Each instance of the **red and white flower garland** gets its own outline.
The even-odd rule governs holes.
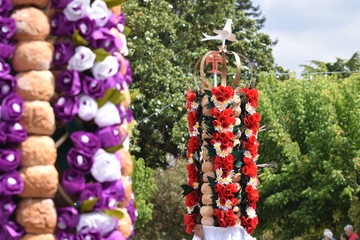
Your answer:
[[[195,227],[198,216],[197,212],[199,207],[200,197],[198,193],[199,183],[199,173],[194,161],[198,161],[198,152],[200,143],[199,142],[199,129],[200,125],[197,118],[199,103],[195,100],[197,100],[197,95],[193,90],[189,90],[186,96],[187,100],[188,120],[188,127],[190,135],[190,140],[188,144],[187,154],[188,166],[187,164],[188,178],[187,183],[189,190],[191,187],[191,191],[186,195],[185,204],[187,208],[187,214],[184,215],[184,224],[187,226],[186,231],[188,233],[192,233]]]
[[[246,190],[245,191],[246,198],[242,200],[246,207],[245,211],[246,215],[241,215],[241,224],[246,230],[250,235],[254,230],[258,223],[258,218],[256,214],[256,202],[258,201],[259,197],[257,186],[259,183],[257,175],[257,169],[256,162],[259,156],[258,153],[259,142],[257,141],[257,137],[258,133],[259,123],[261,119],[260,114],[255,111],[258,106],[258,91],[255,89],[242,88],[241,92],[246,99],[245,108],[245,112],[244,116],[243,121],[247,129],[243,133],[246,140],[242,142],[243,149],[245,150],[243,160],[243,164],[242,171],[243,175],[247,177],[246,185],[241,187]]]

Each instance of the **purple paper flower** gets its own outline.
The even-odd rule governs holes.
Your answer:
[[[10,70],[10,66],[5,62],[3,58],[2,59],[0,55],[0,77],[1,77],[5,76],[9,74],[11,69]]]
[[[92,48],[96,49],[98,48],[102,48],[106,50],[108,52],[112,53],[121,48],[122,44],[119,38],[116,37],[110,33],[109,29],[105,28],[101,28],[93,32],[92,37],[90,44]]]
[[[101,140],[102,146],[104,149],[112,147],[117,146],[123,143],[124,139],[122,139],[119,129],[119,127],[118,125],[114,125],[112,126],[111,126],[100,128],[96,131],[96,133],[99,137]]]
[[[1,103],[0,119],[7,121],[17,121],[21,118],[23,111],[23,101],[21,97],[15,93],[11,93],[4,98],[3,99]]]
[[[12,9],[12,7],[11,0],[0,0],[0,16],[4,17],[8,16],[8,15]]]
[[[63,173],[62,178],[62,185],[66,192],[67,192],[70,194],[76,194],[80,192],[85,188],[86,184],[86,180],[84,175],[73,169],[68,169]]]
[[[73,0],[51,0],[51,7],[55,9],[63,9]]]
[[[60,208],[57,208],[57,228],[63,231],[69,231],[76,227],[79,221],[80,216],[79,215],[78,211],[75,208],[71,207],[64,207]]]
[[[54,44],[54,50],[53,61],[54,67],[59,68],[65,66],[69,60],[75,53],[75,46],[73,42],[58,42]]]
[[[127,59],[125,60],[126,68],[125,80],[128,85],[130,85],[130,82],[131,84],[133,80],[132,79],[132,69],[131,69],[129,61]]]
[[[100,232],[93,230],[90,231],[85,233],[80,233],[76,236],[76,240],[101,240],[102,238]]]
[[[18,172],[16,171],[12,171],[14,172],[9,172],[4,174],[0,176],[0,196],[9,196],[22,193],[24,185],[24,184]]]
[[[0,77],[0,99],[4,98],[6,96],[12,92],[16,91],[15,90],[16,84],[16,79],[11,75],[8,75]]]
[[[106,206],[110,208],[116,208],[117,204],[117,202],[123,202],[125,199],[125,188],[123,183],[121,179],[119,179],[119,180],[111,182],[107,182],[103,183],[103,187],[102,198],[104,199],[105,203]]]
[[[19,225],[17,223],[10,221],[8,223],[0,227],[0,239],[13,240],[18,240],[25,234],[25,230]]]
[[[1,216],[0,220],[0,224],[2,225],[5,223],[7,223],[8,219],[10,216],[14,211],[16,207],[16,206],[11,197],[9,196],[3,196],[5,197],[0,197],[0,216]]]
[[[101,195],[102,191],[102,187],[100,183],[96,182],[97,183],[86,184],[86,187],[81,191],[79,199],[80,201],[91,200],[95,198],[98,198],[98,200],[95,206],[101,207],[102,206]]]
[[[132,198],[126,207],[128,213],[132,221],[133,227],[135,223],[136,222],[137,216],[138,215],[137,211],[135,207],[134,198]]]
[[[93,160],[91,155],[81,150],[76,148],[71,148],[67,154],[67,159],[69,166],[78,171],[81,173],[86,174],[90,173],[90,170],[93,164]]]
[[[75,235],[73,235],[73,234],[60,231],[59,230],[56,234],[56,240],[76,240]]]
[[[81,131],[77,131],[77,132],[72,133],[70,137],[75,147],[92,156],[101,146],[101,141],[98,136],[92,133],[88,132]]]
[[[54,111],[57,118],[64,122],[70,122],[78,112],[79,106],[79,100],[78,96],[62,96],[57,99],[57,100],[54,105]]]
[[[81,84],[80,77],[78,72],[74,70],[64,70],[57,76],[56,81],[57,86],[60,91],[67,95],[71,95],[71,96],[79,94],[81,90]]]
[[[106,86],[105,89],[114,88],[120,90],[124,89],[124,85],[126,85],[125,79],[121,72],[119,71],[113,76],[112,77],[105,80],[106,84],[104,85]]]
[[[14,43],[9,43],[11,42],[6,41],[6,39],[2,39],[2,42],[0,42],[0,57],[4,59],[6,59],[10,58],[13,54],[15,50],[16,47]]]
[[[106,28],[110,29],[115,28],[117,28],[117,20],[118,20],[116,15],[112,13],[111,13],[107,22],[103,27]]]
[[[63,12],[56,12],[52,19],[51,20],[50,24],[51,30],[51,34],[57,36],[66,35],[67,30],[67,26],[71,25],[70,24],[70,23],[66,18]],[[58,0],[61,1],[63,0]]]
[[[19,144],[25,140],[26,140],[27,136],[27,134],[23,126],[18,122],[0,122],[0,143],[5,144]]]
[[[4,149],[4,148],[0,150],[0,171],[7,172],[9,172],[14,170],[19,166],[20,162],[20,150],[15,148],[10,148]],[[1,207],[1,203],[0,205]]]
[[[85,17],[80,19],[76,22],[76,28],[79,32],[79,33],[84,39],[89,40],[95,29],[95,20],[89,18],[89,17]]]
[[[120,231],[116,230],[112,232],[108,237],[102,239],[105,240],[126,240],[122,233]]]
[[[105,89],[105,81],[101,80],[98,80],[83,74],[81,76],[82,85],[82,89],[83,93],[87,95],[96,99],[100,98],[104,96]]]
[[[5,39],[9,39],[14,35],[16,31],[16,27],[15,20],[11,18],[4,18],[0,16],[0,39],[5,38]]]
[[[128,123],[132,122],[132,121],[134,118],[132,112],[130,108],[129,107],[126,111],[127,121]]]

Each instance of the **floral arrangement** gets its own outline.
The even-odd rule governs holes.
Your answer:
[[[205,226],[232,227],[242,225],[248,233],[252,233],[257,225],[258,219],[256,215],[256,203],[259,197],[256,187],[258,183],[256,161],[258,157],[258,146],[257,135],[261,116],[255,111],[258,104],[258,93],[256,89],[234,89],[229,86],[221,86],[210,89],[203,89],[197,94],[190,90],[187,95],[188,118],[190,137],[188,145],[188,186],[183,186],[188,212],[184,218],[184,222],[187,226],[186,232],[191,233],[194,229],[195,224],[200,222]],[[200,210],[200,214],[189,208],[188,202]],[[191,180],[193,176],[196,181],[196,188]],[[189,202],[188,199],[202,200]],[[196,162],[192,157],[197,156]],[[199,187],[202,191],[196,191]]]
[[[15,34],[16,28],[15,21],[7,16],[12,10],[12,6],[10,0],[0,1],[0,92],[0,217],[0,239],[19,239],[24,234],[24,230],[15,222],[13,213],[16,207],[12,196],[22,193],[24,184],[17,170],[20,164],[21,153],[17,146],[27,138],[27,134],[23,126],[19,121],[23,112],[23,100],[19,95],[15,93],[16,84],[16,80],[12,73],[12,68],[7,62],[12,55],[15,49],[15,44],[11,42],[11,38]]]
[[[134,198],[131,192],[131,180],[129,176],[122,175],[123,160],[119,149],[129,150],[129,126],[134,119],[129,108],[130,95],[128,88],[132,80],[132,71],[128,62],[124,57],[128,52],[124,33],[125,27],[125,17],[123,13],[117,15],[111,11],[112,3],[101,0],[90,1],[86,0],[52,0],[51,5],[56,11],[50,22],[51,28],[51,34],[58,37],[59,41],[54,44],[54,53],[53,66],[60,71],[56,79],[56,85],[59,95],[53,104],[56,117],[62,122],[77,128],[69,132],[73,147],[68,150],[66,157],[69,168],[62,174],[61,183],[64,189],[75,202],[75,206],[58,208],[57,239],[97,239],[129,239],[134,232],[134,226],[137,214],[134,204]],[[127,234],[120,230],[125,213],[132,223],[131,233]]]

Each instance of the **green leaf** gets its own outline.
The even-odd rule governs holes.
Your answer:
[[[122,4],[128,0],[104,0],[104,1],[106,4],[108,8],[110,8],[121,5]]]
[[[237,159],[234,163],[234,166],[240,169],[241,169],[242,163],[241,159]]]
[[[80,209],[83,212],[87,212],[91,211],[94,207],[96,203],[98,200],[98,198],[95,198],[91,200],[85,200],[81,202]]]
[[[88,44],[88,42],[80,35],[78,30],[76,30],[75,33],[74,33],[72,38],[74,43],[75,43],[76,46],[87,46]]]
[[[100,48],[92,50],[93,52],[96,56],[95,60],[96,62],[100,62],[104,60],[107,57],[111,55],[111,54],[104,49],[103,48]]]
[[[103,106],[106,102],[111,102],[116,105],[122,102],[125,98],[126,97],[115,88],[111,88],[113,89],[109,89],[105,92],[103,97],[101,98],[96,100],[97,103],[99,108]]]
[[[127,26],[125,26],[124,29],[123,33],[126,37],[127,36],[131,33],[131,29]]]
[[[114,217],[118,219],[122,219],[124,216],[124,212],[122,210],[118,209],[104,209],[103,212],[110,216]]]
[[[120,144],[119,145],[108,148],[105,149],[105,151],[110,153],[114,153],[118,150],[124,147],[122,146],[124,145]]]
[[[232,154],[233,155],[235,159],[240,160],[242,160],[243,156],[244,150],[239,150],[237,151],[233,151]]]
[[[193,191],[195,190],[187,184],[185,184],[181,185],[181,186],[183,190],[183,194],[182,192],[183,196],[185,196],[192,192]]]
[[[131,100],[132,101],[134,101],[140,92],[140,89],[136,89],[130,94]]]
[[[216,179],[209,176],[208,177],[209,183],[212,188],[214,188],[216,184]]]

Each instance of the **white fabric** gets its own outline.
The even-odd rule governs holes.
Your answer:
[[[103,127],[110,126],[121,123],[120,115],[118,110],[114,104],[110,102],[108,102],[105,104],[100,108],[98,110],[94,120],[97,125],[101,128]]]
[[[83,232],[88,232],[91,230],[97,230],[102,234],[100,235],[105,235],[112,231],[116,228],[117,222],[114,218],[102,212],[93,212],[89,213],[84,213],[80,215],[80,219],[78,224],[77,227],[77,231],[78,233]]]
[[[203,226],[203,231],[204,239],[201,239],[195,235],[194,234],[193,240],[245,240],[246,238],[246,232],[243,227],[239,226],[223,228],[221,227],[207,226]]]
[[[88,48],[83,46],[80,46],[75,49],[75,54],[69,59],[67,69],[69,70],[84,71],[93,67],[96,56],[92,51],[92,50]]]
[[[104,1],[100,0],[96,0],[91,4],[91,8],[89,12],[90,18],[95,20],[97,26],[100,27],[104,26],[108,21],[111,15],[111,12]]]
[[[98,110],[98,105],[94,99],[86,95],[82,95],[79,99],[79,110],[78,114],[79,118],[85,121],[89,121],[93,119],[95,117]]]
[[[70,21],[76,21],[83,17],[87,14],[88,10],[90,7],[90,0],[73,0],[67,5],[63,12],[64,12],[65,17]]]
[[[93,165],[91,168],[91,173],[94,178],[99,182],[104,182],[115,181],[121,178],[121,168],[120,161],[116,158],[115,154],[109,153],[108,153],[102,149],[99,149],[95,154],[93,157],[94,161]]]

